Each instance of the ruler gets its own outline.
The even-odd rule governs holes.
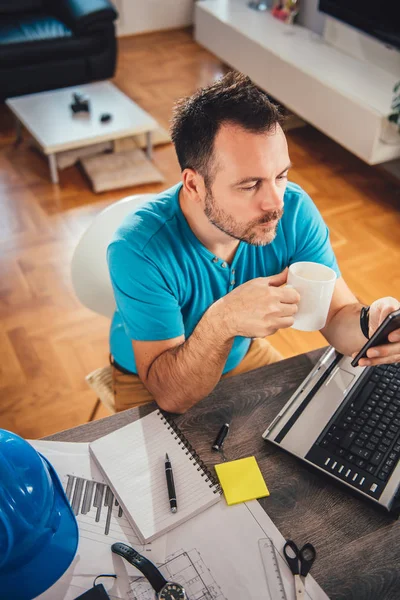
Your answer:
[[[274,545],[272,540],[268,537],[259,540],[259,547],[265,572],[271,599],[274,600],[287,600],[286,594],[281,574],[278,563],[278,559]]]

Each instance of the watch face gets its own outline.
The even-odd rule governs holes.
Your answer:
[[[159,593],[158,598],[160,600],[188,600],[184,589],[180,584],[172,582],[168,582],[162,589]]]

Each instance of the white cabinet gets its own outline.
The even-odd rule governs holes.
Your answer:
[[[320,36],[300,26],[288,26],[274,18],[271,14],[258,12],[248,8],[245,0],[200,0],[195,6],[195,40],[229,65],[250,76],[254,82],[289,109],[314,126],[369,164],[376,164],[400,157],[400,138],[395,127],[387,123],[396,76],[380,67],[346,54],[327,42]]]

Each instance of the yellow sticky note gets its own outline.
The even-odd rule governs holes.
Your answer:
[[[269,492],[260,469],[254,456],[250,457],[214,465],[228,505],[231,505],[267,496],[269,496]]]

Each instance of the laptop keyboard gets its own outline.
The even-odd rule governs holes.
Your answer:
[[[363,380],[363,387],[355,391],[329,424],[327,428],[305,458],[316,464],[356,488],[361,490],[375,498],[379,498],[400,457],[400,364],[393,365],[380,365],[370,370],[369,377]]]

